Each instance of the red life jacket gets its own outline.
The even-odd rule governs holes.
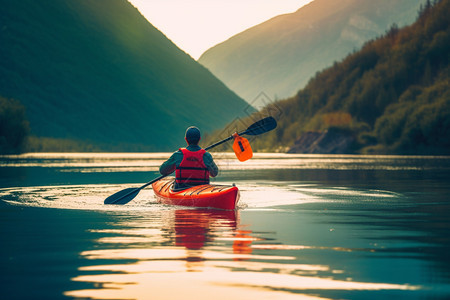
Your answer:
[[[185,148],[178,149],[183,153],[183,159],[179,166],[176,167],[176,183],[180,185],[194,185],[209,184],[209,171],[204,163],[203,158],[204,153],[207,151],[203,149],[196,151],[190,151]]]

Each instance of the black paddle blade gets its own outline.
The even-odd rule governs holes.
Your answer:
[[[140,189],[134,188],[129,188],[122,190],[110,196],[104,200],[104,204],[113,204],[122,205],[126,204],[135,198],[140,191]]]
[[[277,126],[277,122],[274,118],[270,116],[263,119],[251,125],[244,133],[244,134],[251,135],[259,135],[266,132],[270,131],[276,128]]]

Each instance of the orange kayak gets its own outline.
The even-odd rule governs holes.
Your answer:
[[[179,191],[173,191],[172,189],[174,182],[174,177],[166,177],[152,184],[152,186],[158,202],[164,204],[184,206],[207,208],[212,208],[229,210],[233,210],[235,209],[239,199],[239,192],[238,188],[234,186],[206,184],[192,187]]]

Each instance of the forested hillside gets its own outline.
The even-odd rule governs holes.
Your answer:
[[[29,132],[29,125],[25,115],[25,108],[17,101],[6,99],[0,96],[0,154],[7,154],[19,152],[23,150],[25,139]]]
[[[282,99],[294,95],[298,89],[303,88],[316,72],[332,65],[334,61],[342,60],[348,54],[356,49],[360,49],[365,42],[382,34],[394,23],[402,26],[411,24],[416,19],[419,6],[426,0],[338,0],[315,0],[293,13],[278,16],[236,35],[228,40],[208,50],[198,60],[240,96],[258,107],[262,104],[256,98],[262,91],[272,99]]]
[[[450,0],[442,0],[432,5],[429,1],[420,12],[420,17],[413,25],[400,29],[394,26],[383,36],[367,43],[361,50],[348,56],[342,61],[319,73],[301,90],[293,97],[279,102],[268,108],[281,113],[278,128],[261,139],[253,140],[255,149],[286,151],[308,131],[324,131],[328,129],[339,130],[355,137],[355,142],[349,152],[403,154],[450,154],[450,18]]]
[[[0,95],[24,106],[34,144],[38,148],[42,146],[41,141],[52,141],[55,145],[62,141],[68,145],[94,145],[96,149],[120,151],[129,150],[170,150],[180,145],[186,126],[197,125],[204,131],[219,128],[237,116],[244,114],[247,104],[202,66],[178,48],[151,24],[126,0],[97,1],[93,0],[61,1],[0,0]]]

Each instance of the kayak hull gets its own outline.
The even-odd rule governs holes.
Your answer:
[[[152,186],[158,202],[163,204],[185,206],[193,207],[210,208],[229,210],[235,210],[239,199],[239,191],[237,187],[224,185],[213,185],[209,184],[196,186],[179,191],[173,191],[174,177],[166,177],[152,184]]]

